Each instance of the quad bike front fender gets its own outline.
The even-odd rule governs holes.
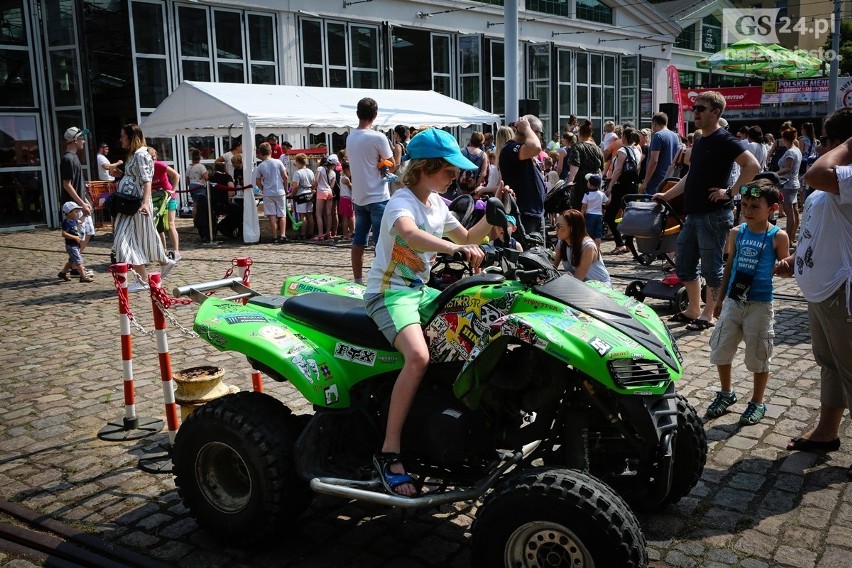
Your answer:
[[[654,365],[658,360],[650,351],[628,336],[577,310],[567,308],[561,313],[516,313],[503,316],[492,324],[492,334],[475,348],[454,385],[455,395],[474,404],[488,378],[495,369],[509,344],[527,344],[567,364],[613,391],[623,394],[655,395],[664,393],[671,381],[680,376],[661,363]],[[636,366],[637,362],[651,362],[656,372],[639,381],[629,381],[624,378]]]
[[[193,327],[200,337],[221,351],[234,351],[245,355],[259,368],[277,380],[288,380],[311,404],[332,408],[341,408],[350,406],[350,387],[369,376],[398,370],[403,363],[398,353],[365,349],[358,346],[346,344],[335,338],[317,334],[308,327],[281,317],[280,310],[253,304],[243,305],[211,297],[202,304]]]

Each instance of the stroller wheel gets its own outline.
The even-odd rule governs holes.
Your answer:
[[[653,264],[656,259],[656,255],[644,253],[639,253],[637,259],[640,264],[644,266],[649,266]]]
[[[681,287],[676,293],[673,303],[678,313],[685,313],[689,305],[689,300],[687,292],[685,287]]]
[[[636,280],[629,283],[625,291],[625,295],[633,298],[640,302],[644,301],[645,297],[642,293],[643,285],[643,281]]]

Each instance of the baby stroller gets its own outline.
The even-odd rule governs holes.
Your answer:
[[[544,202],[545,213],[550,214],[557,214],[571,208],[571,194],[574,187],[573,183],[569,183],[565,180],[561,180],[554,185],[554,187],[545,195]]]
[[[676,249],[677,238],[683,221],[668,202],[652,200],[652,196],[644,194],[628,194],[623,199],[624,207],[618,228],[635,260],[644,266],[649,266],[659,259],[674,264],[673,255]]]

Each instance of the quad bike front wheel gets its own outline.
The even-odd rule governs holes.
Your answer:
[[[696,410],[683,395],[678,394],[676,399],[678,422],[677,436],[675,446],[671,488],[661,506],[678,502],[681,498],[689,494],[700,478],[705,466],[708,449],[706,434],[701,420]]]
[[[527,471],[509,478],[488,495],[478,512],[473,526],[472,551],[474,566],[481,568],[605,567],[616,566],[629,568],[648,566],[645,540],[635,516],[624,501],[601,481],[576,470],[542,468]]]
[[[293,446],[300,431],[300,423],[279,401],[267,395],[251,392],[241,392],[214,400],[193,411],[178,431],[173,450],[175,481],[184,503],[201,526],[218,536],[246,545],[257,543],[279,533],[300,516],[310,503],[313,494],[297,473],[294,465]]]
[[[643,302],[645,298],[644,294],[642,292],[644,286],[644,282],[640,280],[635,280],[630,282],[626,288],[625,293],[628,297],[631,297],[635,299],[639,302]]]

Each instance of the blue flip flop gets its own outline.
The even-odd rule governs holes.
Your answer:
[[[378,473],[383,486],[391,495],[402,497],[410,497],[396,492],[395,489],[400,486],[408,483],[417,486],[417,482],[410,474],[406,473],[396,474],[389,469],[393,464],[401,462],[401,456],[397,453],[391,453],[379,452],[373,456],[373,465]]]

